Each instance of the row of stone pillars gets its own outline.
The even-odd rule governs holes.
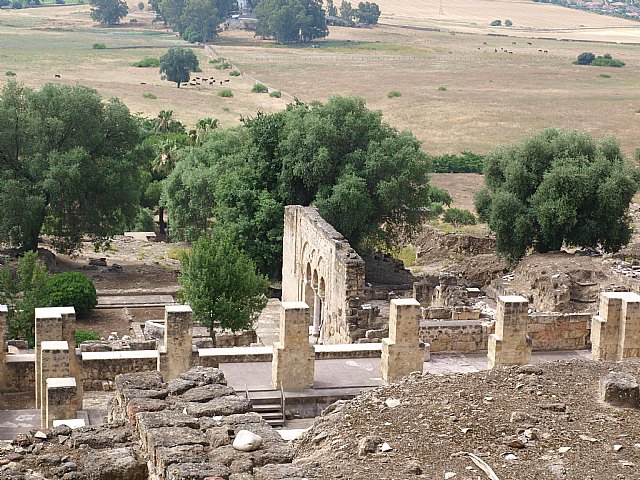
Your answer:
[[[314,287],[311,280],[304,279],[302,287],[303,291],[303,297],[312,308],[312,312],[311,335],[320,340],[321,328],[322,328],[324,312],[324,292],[321,292],[320,284]],[[308,335],[308,326],[307,328],[307,337]]]

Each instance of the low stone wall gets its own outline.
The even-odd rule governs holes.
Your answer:
[[[7,381],[6,386],[6,393],[34,391],[35,385],[35,354],[22,354],[20,355],[7,355],[5,364]]]
[[[159,353],[157,350],[141,350],[139,351],[101,352],[83,352],[81,366],[82,382],[85,390],[103,390],[103,382],[113,382],[117,375],[123,374],[157,370]]]
[[[494,330],[494,324],[477,320],[423,320],[420,322],[419,333],[420,341],[430,344],[430,349],[431,353],[439,353],[443,352],[452,353],[479,353],[487,350],[488,337]]]
[[[528,315],[528,324],[527,331],[528,335],[532,340],[534,350],[572,350],[591,349],[590,335],[591,331],[591,321],[592,315],[588,313],[560,314],[559,313],[536,313]]]

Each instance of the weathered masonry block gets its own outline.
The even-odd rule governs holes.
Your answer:
[[[600,294],[599,313],[592,318],[591,330],[592,356],[593,360],[621,360],[625,358],[640,358],[640,295],[632,292],[604,292]]]
[[[193,329],[192,311],[190,307],[186,305],[173,305],[165,307],[165,318],[164,351],[158,360],[158,370],[162,372],[163,376],[168,380],[177,378],[180,374],[185,372],[190,369],[191,365],[192,351],[192,327]]]
[[[6,329],[8,314],[8,307],[5,305],[0,305],[0,391],[4,392],[7,384],[7,369],[5,365],[6,359],[5,341],[6,333]]]
[[[390,307],[389,337],[382,340],[382,348],[381,367],[383,380],[388,383],[396,381],[414,371],[422,372],[424,354],[419,345],[419,327],[420,303],[414,299],[392,299]]]
[[[349,343],[359,337],[363,337],[369,325],[369,314],[361,309],[365,283],[365,263],[349,244],[345,238],[320,216],[316,208],[293,205],[285,207],[283,247],[283,265],[282,296],[283,302],[304,302],[309,306],[312,331],[325,344]]]
[[[69,377],[69,344],[65,341],[42,341],[40,347],[40,381],[39,390],[42,394],[40,404],[36,405],[41,411],[41,424],[44,429],[47,425],[46,420],[46,415],[47,395],[46,391],[47,387],[47,379],[52,378]]]
[[[304,302],[283,302],[280,317],[279,341],[274,343],[273,348],[272,371],[272,385],[276,388],[282,387],[287,390],[299,390],[313,387],[314,379],[314,368],[315,354],[313,346],[309,344],[308,328],[309,324],[309,308]]]
[[[54,420],[64,420],[75,419],[78,411],[78,392],[75,378],[71,377],[64,377],[62,378],[47,378],[45,386],[46,390],[45,419],[41,426],[44,428],[52,428]]]
[[[63,309],[55,307],[51,308],[35,308],[35,404],[37,409],[45,403],[43,390],[44,382],[41,375],[41,345],[43,341],[60,341],[63,337],[63,332],[62,319]]]
[[[490,369],[500,365],[521,365],[530,363],[531,351],[531,343],[527,335],[528,307],[528,300],[521,296],[499,296],[496,314],[495,334],[490,334],[488,342],[488,364]]]

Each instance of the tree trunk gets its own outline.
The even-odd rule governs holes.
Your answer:
[[[164,207],[159,207],[158,213],[159,217],[159,222],[158,220],[159,226],[159,234],[163,236],[166,232],[166,227],[164,219]]]
[[[210,336],[212,339],[212,345],[214,349],[216,346],[216,337],[215,328],[213,322],[211,323],[209,330]]]
[[[177,83],[177,87],[180,88],[180,86],[181,82],[179,80]]]

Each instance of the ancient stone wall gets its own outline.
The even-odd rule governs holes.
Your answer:
[[[370,321],[368,312],[361,310],[365,278],[364,261],[349,244],[345,238],[320,216],[316,208],[297,206],[285,207],[283,247],[283,267],[282,298],[283,302],[305,302],[310,309],[314,333],[319,335],[321,341],[325,343],[348,343],[363,337]]]

